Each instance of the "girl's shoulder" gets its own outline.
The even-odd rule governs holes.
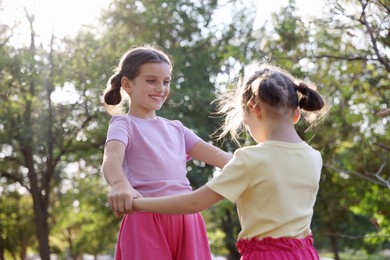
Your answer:
[[[293,149],[299,149],[306,148],[310,147],[308,145],[304,143],[300,143],[298,144],[274,141],[265,141],[267,142],[263,142],[252,145],[247,146],[238,148],[234,153],[237,155],[241,156],[250,157],[256,157],[260,156],[265,153],[267,153],[270,151],[286,150]]]
[[[234,153],[235,156],[244,157],[246,157],[257,156],[258,152],[262,149],[260,146],[256,145],[251,145],[249,146],[241,147],[235,150]]]
[[[305,142],[296,143],[292,143],[275,141],[268,141],[266,142],[260,143],[253,145],[248,146],[237,149],[234,153],[237,156],[248,158],[268,158],[271,156],[282,156],[287,153],[289,154],[296,153],[300,153],[300,154],[304,153],[311,154],[315,156],[321,157],[321,153]]]
[[[129,116],[125,115],[113,115],[110,120],[109,124],[111,124],[120,122],[125,123],[129,123],[131,122],[131,118]]]

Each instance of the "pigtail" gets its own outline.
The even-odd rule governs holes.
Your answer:
[[[122,74],[120,73],[115,73],[115,74],[111,76],[107,83],[107,86],[103,96],[103,102],[105,109],[109,114],[114,115],[118,115],[123,114],[127,111],[125,111],[128,107],[130,101],[128,95],[123,95],[124,93],[121,87]]]
[[[299,84],[295,86],[296,91],[297,91],[302,94],[299,100],[299,107],[307,111],[316,111],[321,110],[324,106],[324,102],[321,96],[313,89],[309,87],[306,83],[302,82],[299,83]]]
[[[109,85],[107,87],[108,90],[107,91],[104,95],[104,102],[108,105],[117,105],[122,102],[121,89],[121,83],[122,75],[119,73],[112,75],[111,77],[108,82],[109,82]]]

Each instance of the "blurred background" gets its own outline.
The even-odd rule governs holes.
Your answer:
[[[170,98],[159,113],[164,117],[180,120],[204,139],[232,152],[238,147],[228,139],[217,143],[211,134],[220,126],[222,118],[214,117],[216,93],[233,86],[239,75],[256,62],[269,62],[290,71],[296,77],[313,81],[328,102],[328,115],[314,127],[302,119],[297,126],[300,136],[323,154],[324,166],[312,226],[316,246],[321,256],[337,259],[390,259],[390,253],[390,44],[390,0],[317,0],[313,1],[217,0],[81,0],[0,0],[0,259],[112,259],[120,222],[109,209],[106,197],[108,187],[100,172],[104,142],[110,116],[102,109],[101,96],[107,82],[122,53],[134,45],[156,43],[173,57],[175,63]],[[216,259],[240,259],[234,245],[240,229],[234,205],[226,200],[203,212],[207,227],[211,249]],[[212,177],[216,169],[192,160],[188,165],[189,177],[194,190]],[[253,142],[244,133],[242,143]]]

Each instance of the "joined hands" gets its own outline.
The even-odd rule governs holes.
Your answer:
[[[110,206],[110,207],[114,212],[117,217],[118,217],[124,214],[129,214],[133,212],[132,203],[133,205],[133,200],[137,198],[141,198],[142,196],[138,191],[133,188],[127,183],[117,183],[113,185],[111,190],[108,195],[108,202]]]

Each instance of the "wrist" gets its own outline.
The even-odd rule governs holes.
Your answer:
[[[126,179],[118,179],[116,180],[111,182],[110,185],[112,187],[124,187],[122,186],[128,187],[130,186],[132,188],[129,183]]]
[[[137,212],[138,211],[136,205],[137,203],[136,202],[137,198],[134,198],[132,201],[132,210],[133,212]]]

